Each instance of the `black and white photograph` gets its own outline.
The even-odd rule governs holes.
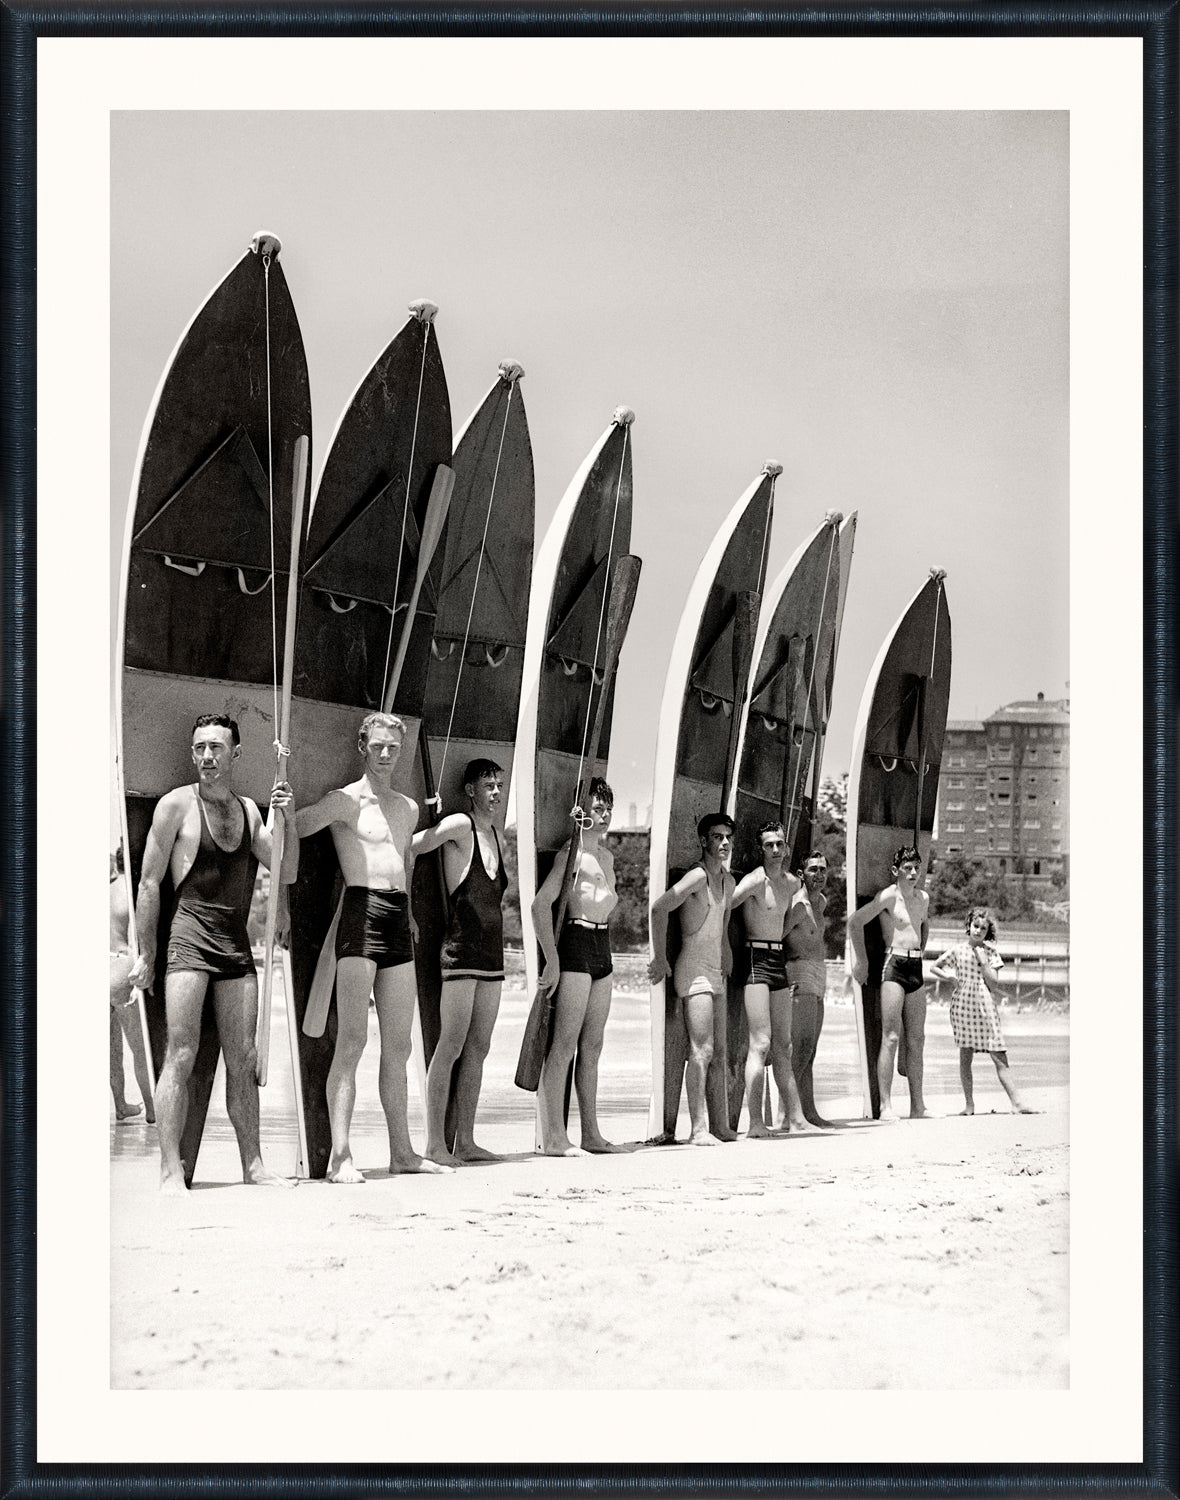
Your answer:
[[[128,1458],[804,1462],[846,1457],[987,1462],[1072,1458],[1087,1440],[1133,1458],[1137,1394],[1086,1429],[1111,1372],[1136,1367],[1142,1326],[1092,1295],[1137,1244],[1142,1007],[1139,864],[1112,905],[1109,837],[1136,851],[1142,767],[1139,694],[1142,518],[1135,457],[1138,329],[1104,277],[1136,265],[1135,235],[1103,239],[1141,206],[1133,162],[1115,196],[1094,145],[1089,60],[1064,47],[1053,87],[1036,59],[971,43],[877,42],[854,62],[784,40],[675,40],[351,43],[318,81],[299,42],[123,43],[106,110],[92,282],[109,296],[109,504],[79,532],[41,507],[41,530],[104,605],[84,619],[95,723],[110,722],[109,751],[85,838],[108,843],[109,1073],[102,1073],[96,1012],[68,1061],[86,1095],[98,1220],[83,1232],[98,1269],[78,1382],[105,1390]],[[214,1455],[199,1430],[136,1430],[136,1403],[150,1398],[224,1422]],[[1130,382],[1098,442],[1092,406],[1105,364]],[[1098,836],[1094,787],[1118,756],[1119,813]],[[546,1415],[546,1432],[505,1430],[523,1395]],[[1113,68],[1137,109],[1134,58]],[[61,1458],[80,1448],[44,1415]],[[841,1436],[829,1413],[869,1409]]]

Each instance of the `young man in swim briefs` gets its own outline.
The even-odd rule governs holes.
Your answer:
[[[881,1122],[892,1122],[896,1119],[890,1098],[899,1040],[904,1030],[904,1069],[910,1092],[910,1119],[927,1117],[923,1094],[924,1036],[926,1005],[922,959],[928,936],[928,894],[919,888],[922,861],[916,848],[905,845],[897,851],[891,868],[896,881],[848,917],[848,932],[853,951],[852,978],[862,986],[868,979],[868,962],[864,939],[865,925],[879,915],[887,952],[880,987],[882,1038],[877,1066]]]
[[[470,813],[452,813],[413,837],[414,858],[441,847],[444,877],[450,898],[450,923],[440,956],[442,979],[440,1002],[441,1029],[427,1076],[427,1158],[447,1165],[498,1158],[475,1143],[473,1131],[484,1066],[499,1008],[504,975],[502,901],[507,882],[501,847],[493,819],[503,797],[503,768],[488,758],[471,760],[463,772],[464,790],[470,802]],[[456,1100],[454,1151],[446,1143],[446,1117],[455,1063],[459,1063],[454,1093]]]
[[[618,1149],[602,1136],[597,1119],[598,1069],[612,996],[612,964],[608,920],[617,903],[613,855],[602,842],[613,814],[613,791],[602,777],[594,777],[588,786],[588,825],[581,830],[564,925],[559,936],[554,933],[554,909],[560,898],[569,855],[569,841],[560,849],[532,904],[534,926],[544,961],[539,988],[547,995],[557,988],[553,1037],[543,1065],[538,1094],[544,1154],[568,1156],[609,1153]],[[570,1143],[564,1116],[566,1080],[576,1051],[575,1080],[581,1126],[581,1148]]]
[[[369,995],[374,994],[380,1031],[379,1093],[388,1128],[391,1174],[450,1170],[415,1153],[408,1132],[407,1070],[417,994],[409,897],[413,867],[412,837],[418,816],[418,804],[391,786],[404,738],[404,724],[393,714],[374,712],[364,718],[358,732],[358,749],[365,767],[360,778],[297,813],[297,825],[303,837],[329,827],[346,886],[335,940],[337,1037],[326,1089],[333,1145],[326,1175],[330,1183],[356,1185],[366,1181],[353,1159],[348,1136],[355,1104],[357,1067],[367,1041]]]
[[[689,1043],[686,1079],[691,1125],[690,1144],[709,1145],[737,1138],[729,1127],[725,1080],[726,1054],[726,977],[733,966],[727,926],[736,882],[726,867],[732,847],[733,821],[722,812],[704,816],[696,825],[703,858],[652,903],[650,914],[651,956],[647,976],[654,985],[672,974],[676,995],[682,1006]],[[671,972],[666,955],[668,916],[681,908],[681,948]]]
[[[745,1087],[749,1116],[748,1137],[766,1138],[770,1134],[763,1117],[766,1062],[770,1055],[784,1106],[785,1122],[795,1132],[809,1128],[801,1110],[792,1067],[792,1005],[784,954],[784,926],[800,881],[785,868],[786,838],[782,822],[772,822],[759,831],[762,864],[743,877],[732,896],[731,909],[742,908],[751,973],[743,991],[749,1030],[749,1042],[745,1071]]]
[[[175,893],[168,945],[165,990],[168,1041],[155,1099],[161,1157],[161,1192],[172,1195],[186,1192],[180,1145],[187,1109],[187,1085],[195,1062],[206,994],[210,988],[226,1072],[226,1107],[237,1137],[246,1184],[291,1187],[295,1183],[266,1169],[261,1161],[255,1035],[258,987],[247,927],[258,862],[270,869],[276,815],[285,818],[286,833],[279,879],[286,885],[296,878],[299,854],[291,789],[284,780],[274,787],[266,826],[255,803],[232,792],[233,768],[241,753],[238,725],[225,715],[200,716],[193,727],[191,755],[199,779],[160,798],[146,844],[136,905],[137,954],[127,981],[133,988],[152,989],[154,982],[162,878],[170,870]]]
[[[824,922],[827,899],[824,892],[827,876],[827,859],[822,853],[812,852],[801,866],[802,884],[793,897],[784,928],[783,938],[786,978],[791,992],[791,1067],[802,1113],[808,1123],[817,1128],[830,1128],[830,1123],[820,1116],[815,1103],[813,1068],[824,1017],[826,981]]]

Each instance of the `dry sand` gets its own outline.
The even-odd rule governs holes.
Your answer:
[[[1014,1071],[1042,1115],[1011,1116],[987,1058],[976,1059],[976,1118],[964,1119],[945,1011],[931,1007],[927,1096],[938,1118],[886,1126],[857,1121],[849,1012],[831,1005],[816,1078],[826,1113],[850,1122],[833,1133],[698,1149],[682,1146],[565,1161],[533,1157],[531,1104],[511,1083],[526,996],[508,991],[489,1060],[478,1137],[509,1159],[439,1177],[389,1178],[375,1082],[376,1033],[362,1063],[354,1145],[368,1182],[355,1189],[305,1182],[292,1192],[244,1188],[218,1089],[193,1192],[179,1202],[159,1198],[154,1132],[144,1125],[112,1126],[112,1386],[116,1388],[784,1388],[843,1389],[1064,1388],[1068,1387],[1068,1017],[1030,1013],[1006,1019]],[[603,1130],[619,1142],[646,1134],[646,994],[619,995],[603,1062]],[[277,1006],[269,1087],[263,1095],[265,1157],[280,1170],[295,1171],[285,1021]],[[420,1107],[411,1085],[411,1132],[422,1142]]]

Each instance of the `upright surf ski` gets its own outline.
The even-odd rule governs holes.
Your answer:
[[[727,810],[737,762],[738,740],[748,690],[754,639],[765,580],[775,485],[782,466],[768,464],[732,508],[710,545],[694,577],[673,644],[658,721],[653,791],[649,884],[652,899],[686,873],[702,854],[695,827],[702,815]],[[687,1039],[672,977],[651,987],[652,1085],[648,1127],[653,1140],[674,1141],[687,1054]],[[673,913],[668,925],[668,961],[673,965],[681,944],[678,915]]]
[[[892,860],[898,848],[912,843],[921,854],[925,879],[937,803],[937,791],[949,700],[951,665],[951,624],[944,586],[945,571],[935,569],[915,595],[882,646],[865,687],[854,733],[848,800],[846,877],[849,909],[862,907],[892,882]],[[886,949],[879,917],[864,928],[870,975],[864,987],[853,984],[865,1118],[876,1118],[880,1108],[876,1065],[881,1041],[880,978]]]
[[[292,553],[292,497],[297,451],[312,429],[309,384],[302,338],[273,235],[260,231],[246,253],[201,305],[173,350],[146,419],[135,469],[124,544],[118,638],[121,678],[116,710],[116,739],[125,861],[132,911],[154,807],[164,793],[195,780],[189,742],[194,719],[205,713],[225,713],[239,722],[243,750],[234,770],[234,787],[267,811],[275,777],[279,714],[279,664],[287,614],[287,579]],[[207,999],[181,1146],[186,1182],[194,1173],[219,1051],[211,1004]],[[173,893],[169,879],[162,885],[155,985],[142,1010],[154,1072],[162,1067],[166,1041],[164,978]]]
[[[424,791],[420,827],[435,823],[445,814],[469,809],[462,780],[465,766],[474,758],[491,758],[504,769],[505,804],[514,762],[521,699],[534,537],[535,494],[532,449],[520,382],[524,372],[520,364],[505,360],[492,387],[456,439],[453,467],[455,476],[427,674],[420,745]],[[438,853],[420,857],[415,866],[413,904],[420,935],[416,947],[419,1005],[426,1062],[430,1061],[440,1033],[440,952],[448,923],[448,900]]]
[[[614,692],[613,674],[604,672],[608,606],[622,560],[629,555],[632,503],[631,427],[635,414],[621,406],[574,476],[538,550],[534,570],[525,659],[525,692],[520,723],[516,799],[519,845],[518,865],[523,939],[528,990],[535,997],[539,985],[539,957],[531,904],[561,847],[575,830],[575,813],[592,777],[607,775]],[[534,1069],[522,1055],[516,1078],[522,1087],[536,1088]],[[597,745],[589,743],[597,728]]]
[[[291,780],[301,807],[359,776],[358,728],[365,715],[391,704],[407,726],[393,785],[420,801],[425,795],[416,756],[445,549],[444,500],[449,494],[451,443],[450,405],[430,302],[412,303],[411,316],[363,378],[338,423],[319,479],[305,546],[295,653]],[[307,1175],[321,1179],[327,1171],[331,1142],[325,1088],[335,1042],[334,919],[339,897],[339,868],[329,830],[301,842],[299,878],[291,890],[291,987],[296,1011]]]

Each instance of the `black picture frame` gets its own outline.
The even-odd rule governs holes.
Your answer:
[[[1180,1329],[1177,1318],[1177,1253],[1176,804],[1177,394],[1177,74],[1180,2],[1051,4],[726,6],[614,4],[393,5],[380,3],[228,5],[33,4],[4,2],[0,10],[0,86],[3,92],[3,457],[3,877],[4,950],[2,1211],[3,1315],[0,1440],[2,1497],[131,1495],[321,1497],[457,1493],[771,1492],[838,1495],[1180,1494]],[[36,846],[37,644],[36,425],[36,45],[38,38],[69,36],[312,36],[740,35],[961,37],[1128,36],[1143,40],[1144,130],[1144,848],[1146,995],[1144,1071],[1144,1460],[1138,1465],[617,1466],[55,1465],[36,1462],[36,1171]]]

